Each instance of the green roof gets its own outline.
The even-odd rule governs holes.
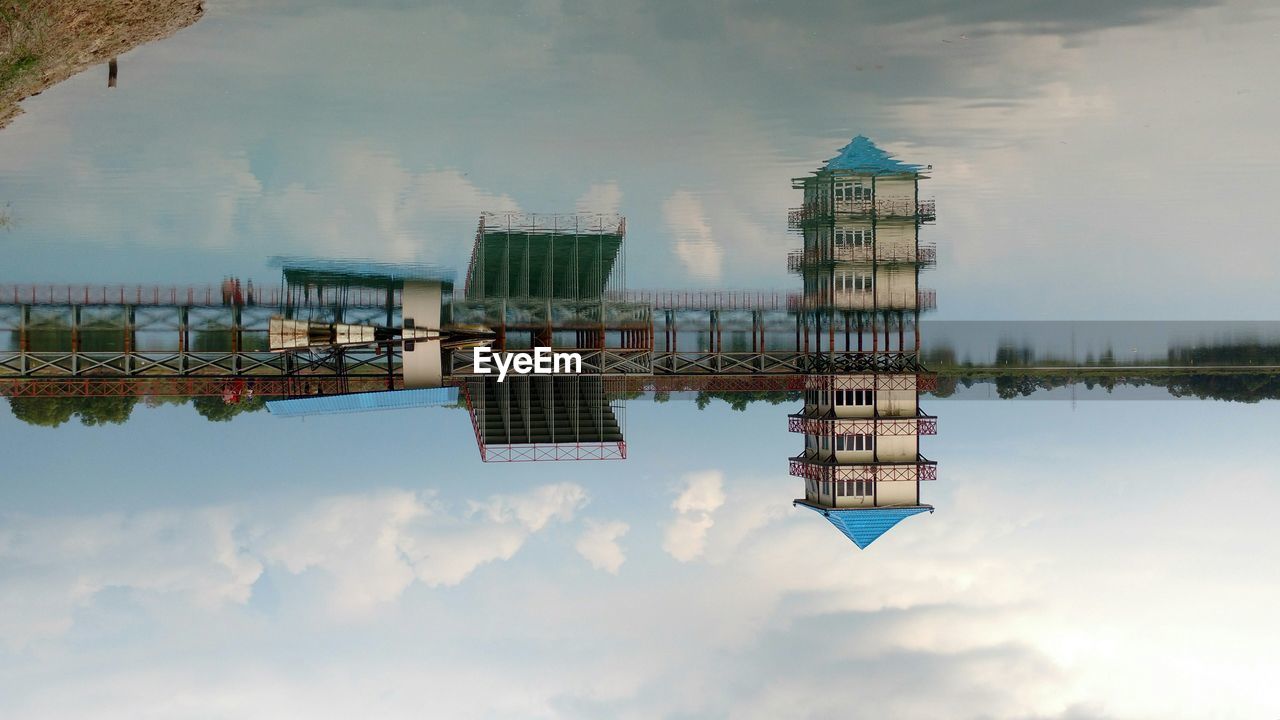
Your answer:
[[[603,233],[577,234],[569,232],[534,232],[501,230],[485,232],[477,238],[468,272],[466,296],[475,299],[509,297],[580,299],[598,297],[603,294],[615,269],[623,242],[623,235]]]

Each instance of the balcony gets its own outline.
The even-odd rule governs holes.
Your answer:
[[[936,246],[927,245],[905,250],[894,248],[878,253],[868,246],[850,247],[834,247],[825,252],[812,250],[808,251],[798,250],[788,253],[787,266],[789,271],[797,272],[826,263],[869,263],[873,262],[889,264],[900,263],[904,264],[917,263],[923,267],[936,266]]]
[[[838,217],[871,216],[883,218],[915,218],[921,222],[930,222],[936,219],[936,201],[932,199],[915,201],[907,200],[853,200],[819,201],[808,203],[801,207],[791,209],[788,214],[789,227],[798,228],[811,221],[830,219]]]
[[[937,479],[936,463],[919,454],[915,462],[849,463],[842,464],[799,456],[790,458],[790,475],[821,482],[858,480],[880,482],[921,481],[932,481]]]
[[[788,415],[788,428],[790,432],[814,435],[851,435],[866,434],[880,436],[904,436],[937,435],[937,417],[921,413],[913,417],[846,418],[828,417],[810,417],[800,413]]]

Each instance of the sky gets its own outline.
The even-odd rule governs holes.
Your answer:
[[[0,414],[0,716],[8,718],[420,718],[815,718],[841,715],[1019,720],[1278,717],[1277,585],[1275,402],[932,402],[940,433],[922,441],[940,476],[922,492],[936,512],[909,518],[862,552],[816,514],[790,505],[803,487],[785,465],[802,444],[785,430],[786,405],[748,408],[629,401],[625,462],[481,464],[464,412],[432,409],[292,420],[258,413],[210,424],[188,407],[139,407],[126,426],[37,428]],[[0,282],[216,283],[230,273],[272,286],[277,255],[426,262],[462,270],[481,210],[616,211],[628,216],[627,279],[631,288],[799,288],[786,271],[786,209],[800,202],[790,184],[863,132],[907,162],[934,165],[921,193],[937,198],[938,218],[920,237],[938,246],[938,266],[921,280],[938,291],[937,320],[1274,320],[1279,253],[1265,211],[1275,188],[1277,11],[1261,3],[837,3],[809,5],[805,14],[771,4],[709,3],[320,3],[213,0],[196,26],[122,56],[116,90],[94,68],[24,103],[25,113],[0,133],[0,205],[14,220],[0,235]]]
[[[817,514],[790,506],[803,483],[786,475],[785,458],[800,448],[783,423],[788,408],[756,405],[747,411],[638,400],[627,405],[627,461],[504,465],[479,463],[464,413],[440,408],[294,420],[254,414],[227,424],[190,426],[183,406],[143,410],[126,427],[46,429],[0,417],[0,433],[15,448],[56,440],[75,453],[17,455],[7,463],[0,519],[0,714],[14,718],[99,717],[826,717],[860,707],[894,718],[1246,718],[1274,713],[1280,656],[1273,644],[1280,544],[1273,531],[1276,406],[1193,402],[935,402],[940,434],[923,440],[926,454],[939,461],[939,480],[922,491],[936,512],[909,518],[861,552]],[[412,448],[379,460],[376,448]],[[174,438],[165,428],[185,425],[192,433]]]
[[[27,112],[0,136],[0,196],[16,223],[0,240],[10,251],[0,281],[215,282],[228,273],[275,282],[267,260],[281,254],[430,261],[461,269],[480,210],[618,210],[629,216],[628,281],[634,287],[788,287],[784,256],[798,241],[786,232],[785,211],[799,202],[789,180],[815,168],[859,132],[909,161],[934,166],[922,194],[939,199],[938,221],[921,235],[939,247],[939,317],[950,319],[1268,319],[1274,316],[1277,250],[1262,212],[1275,188],[1275,11],[1267,4],[1100,3],[1057,5],[914,3],[892,12],[872,3],[813,5],[804,13],[733,3],[605,5],[551,1],[516,4],[338,4],[213,2],[196,26],[123,57],[120,87],[109,91],[96,71],[87,72],[25,103]]]

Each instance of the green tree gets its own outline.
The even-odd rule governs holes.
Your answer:
[[[266,407],[266,398],[260,396],[242,400],[235,403],[226,403],[221,397],[200,397],[192,399],[191,404],[201,416],[212,422],[226,422],[241,414],[260,411]]]

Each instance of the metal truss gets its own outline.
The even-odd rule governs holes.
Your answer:
[[[0,380],[0,397],[202,397],[225,396],[230,392],[270,397],[297,397],[317,395],[333,395],[403,389],[403,383],[399,378],[296,376],[292,377],[245,377],[115,378]]]
[[[797,392],[803,390],[804,376],[792,374],[757,374],[757,375],[629,376],[623,379],[623,389],[627,392],[718,392],[722,393],[745,392]]]
[[[790,432],[827,436],[868,434],[879,436],[904,436],[935,435],[937,431],[937,417],[922,413],[910,418],[883,417],[879,418],[839,418],[827,417],[821,418],[809,417],[802,413],[788,415],[788,428]]]
[[[796,361],[802,372],[810,374],[829,375],[871,373],[884,373],[917,374],[923,370],[916,352],[827,352],[822,354],[810,353],[799,353]]]
[[[825,462],[800,456],[789,458],[790,475],[820,482],[859,480],[878,482],[913,481],[932,481],[937,479],[936,462],[928,460],[919,454],[915,462],[854,463],[838,464]]]
[[[595,443],[510,445],[478,444],[482,462],[533,462],[556,461],[605,460],[626,460],[626,441]]]
[[[350,377],[372,376],[387,377],[400,372],[399,349],[392,347],[380,352],[374,348],[336,349],[315,353],[241,352],[26,352],[0,353],[0,379],[147,377],[176,377],[208,375],[241,378],[312,375]]]
[[[936,290],[925,288],[917,291],[914,298],[905,293],[892,298],[893,302],[887,304],[883,303],[877,308],[871,306],[857,307],[852,301],[845,307],[824,294],[816,295],[800,293],[792,293],[788,295],[787,309],[791,311],[816,310],[849,310],[897,312],[918,310],[923,311],[936,309]]]
[[[885,374],[873,373],[869,375],[805,375],[803,389],[808,390],[824,391],[852,389],[897,390],[905,391],[912,390],[924,392],[936,389],[938,378],[937,374],[917,371],[897,374]]]
[[[652,351],[644,348],[634,349],[617,348],[605,349],[553,348],[556,353],[578,352],[582,359],[582,375],[649,375],[652,371]],[[455,377],[483,377],[475,372],[472,354],[463,352],[452,352],[449,362],[450,374]],[[511,350],[507,353],[514,355],[532,355],[533,350]]]
[[[483,381],[460,382],[462,396],[467,409],[482,462],[525,462],[603,460],[626,460],[626,439],[602,441],[577,441],[514,443],[492,443],[487,440],[482,415],[485,411]],[[601,398],[608,402],[607,397],[621,390],[621,385],[612,379],[600,383]],[[617,413],[614,418],[619,424],[619,431],[623,432],[622,407],[619,405],[612,410]]]

